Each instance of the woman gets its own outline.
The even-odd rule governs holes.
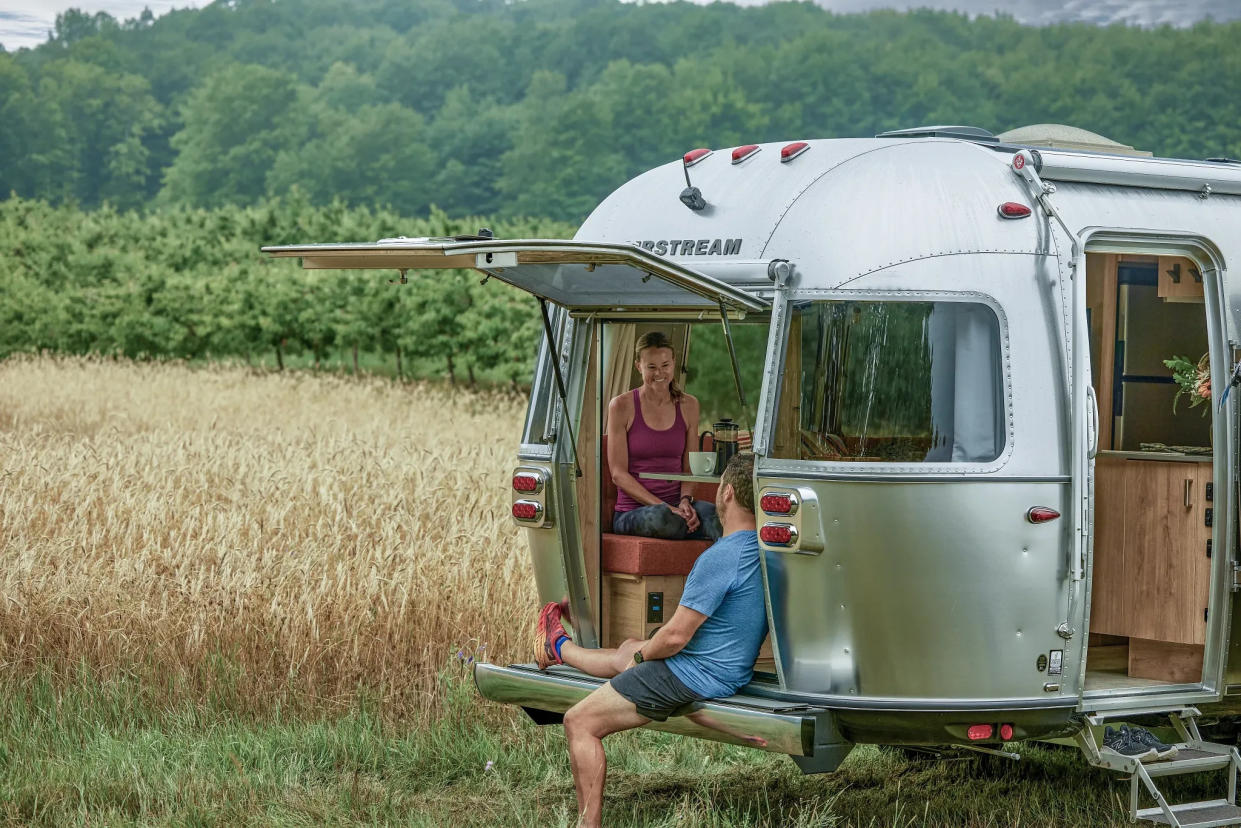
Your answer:
[[[642,377],[642,386],[610,400],[608,411],[608,460],[618,492],[612,532],[668,539],[717,539],[722,535],[714,504],[693,499],[691,482],[660,480],[642,476],[651,473],[688,474],[688,451],[698,436],[699,402],[677,387],[675,355],[671,342],[662,332],[650,332],[637,341],[635,366]]]

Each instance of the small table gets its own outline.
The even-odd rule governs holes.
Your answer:
[[[646,473],[644,472],[637,475],[639,480],[646,479],[696,482],[705,483],[720,483],[721,475],[706,475],[684,474],[662,473]]]

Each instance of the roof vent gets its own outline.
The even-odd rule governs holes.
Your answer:
[[[1060,124],[1037,124],[1017,128],[1000,134],[997,139],[1007,144],[1028,147],[1037,147],[1148,157],[1153,154],[1148,151],[1138,150],[1131,146],[1120,143],[1084,129]]]
[[[978,127],[962,125],[941,125],[937,126],[925,126],[884,132],[875,136],[879,138],[906,138],[929,137],[944,137],[986,143],[998,143],[996,136],[989,131]]]

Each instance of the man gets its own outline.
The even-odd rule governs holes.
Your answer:
[[[600,826],[606,761],[601,739],[607,735],[683,715],[707,727],[720,727],[694,705],[706,699],[730,696],[751,680],[753,666],[767,629],[754,509],[753,454],[734,455],[723,473],[715,502],[724,535],[695,561],[674,616],[647,641],[630,639],[616,649],[585,649],[570,641],[561,622],[564,603],[546,604],[539,616],[535,658],[541,668],[562,662],[592,675],[611,679],[565,713],[564,725],[579,807],[580,828]],[[761,738],[734,734],[760,745],[766,744]]]

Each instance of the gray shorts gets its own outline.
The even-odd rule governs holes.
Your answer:
[[[609,683],[623,697],[635,704],[638,714],[655,721],[665,721],[670,717],[681,716],[693,712],[695,703],[705,699],[685,686],[667,666],[663,660],[649,660],[636,665],[612,678]]]

